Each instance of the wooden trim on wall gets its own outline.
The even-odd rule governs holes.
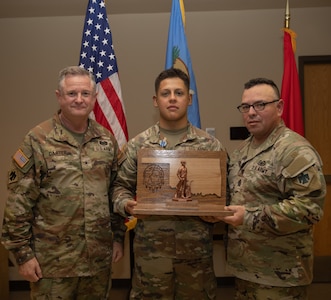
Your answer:
[[[298,59],[298,72],[300,85],[300,89],[302,100],[303,114],[304,116],[304,105],[305,101],[304,96],[304,65],[306,64],[331,63],[331,55],[322,55],[318,56],[299,56]]]

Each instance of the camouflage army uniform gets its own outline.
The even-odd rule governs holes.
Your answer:
[[[310,284],[312,280],[313,254],[313,225],[319,221],[323,214],[323,206],[326,188],[322,170],[322,163],[318,154],[306,140],[289,129],[281,122],[264,143],[256,149],[252,148],[251,137],[246,140],[230,157],[229,173],[229,181],[231,197],[231,205],[246,205],[243,225],[236,227],[229,226],[228,257],[229,272],[241,279],[263,285],[282,287],[301,286]]]
[[[135,267],[131,293],[131,299],[186,299],[190,298],[201,299],[216,299],[216,282],[212,262],[213,239],[212,234],[213,224],[202,221],[199,217],[177,216],[149,216],[138,220],[135,230],[134,249]],[[127,146],[123,153],[123,157],[119,162],[119,168],[114,190],[114,210],[125,216],[124,206],[126,201],[134,198],[137,184],[137,151],[142,148],[163,149],[160,145],[160,130],[157,123],[128,142]],[[203,131],[199,129],[189,125],[186,137],[171,150],[196,150],[214,151],[225,150],[220,142]],[[174,282],[173,269],[176,274],[176,287],[172,286],[171,276]],[[170,150],[168,145],[164,148]],[[200,290],[203,285],[205,290]],[[173,295],[175,290],[177,294]]]
[[[110,212],[109,203],[112,183],[116,175],[118,150],[117,142],[109,132],[93,120],[89,120],[89,125],[81,146],[76,140],[61,124],[56,113],[54,117],[38,125],[27,134],[19,149],[14,155],[8,182],[9,195],[5,212],[2,236],[2,244],[15,255],[18,264],[22,264],[35,256],[40,264],[44,278],[51,277],[70,277],[93,276],[99,272],[109,270],[112,257],[112,230],[116,241],[123,242],[126,227],[123,222],[123,218]]]

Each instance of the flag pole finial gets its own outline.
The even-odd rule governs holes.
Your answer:
[[[289,4],[289,0],[286,0],[286,4],[285,17],[285,28],[288,29],[290,28],[290,13]]]

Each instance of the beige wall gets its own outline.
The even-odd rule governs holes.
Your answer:
[[[243,83],[252,77],[265,76],[274,79],[280,86],[283,67],[282,36],[281,28],[284,21],[284,10],[253,10],[245,11],[186,12],[187,37],[196,78],[199,97],[202,127],[216,127],[216,135],[231,152],[240,142],[229,140],[229,126],[241,126],[241,117],[235,108],[240,102]],[[0,171],[0,208],[1,218],[6,197],[6,183],[10,157],[28,130],[36,124],[52,115],[57,107],[54,91],[56,87],[57,73],[64,66],[78,64],[84,16],[69,17],[0,19],[1,105],[2,112],[0,120],[1,140]],[[157,115],[152,105],[153,85],[155,76],[164,68],[169,17],[169,13],[152,14],[109,15],[110,22],[120,75],[130,138],[157,121]],[[325,8],[291,9],[291,27],[298,33],[297,46],[297,55],[331,55],[330,29],[331,25],[331,7]]]

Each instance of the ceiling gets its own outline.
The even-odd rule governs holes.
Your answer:
[[[31,17],[64,16],[72,16],[85,15],[88,0],[26,0],[22,1],[12,0],[0,0],[0,18]],[[184,0],[185,6],[185,11],[208,11],[223,10],[278,9],[285,8],[286,4],[286,0]],[[171,8],[171,0],[105,0],[108,14],[118,14],[151,13],[170,12]],[[331,0],[290,0],[290,8],[296,8],[319,7],[331,6]]]

